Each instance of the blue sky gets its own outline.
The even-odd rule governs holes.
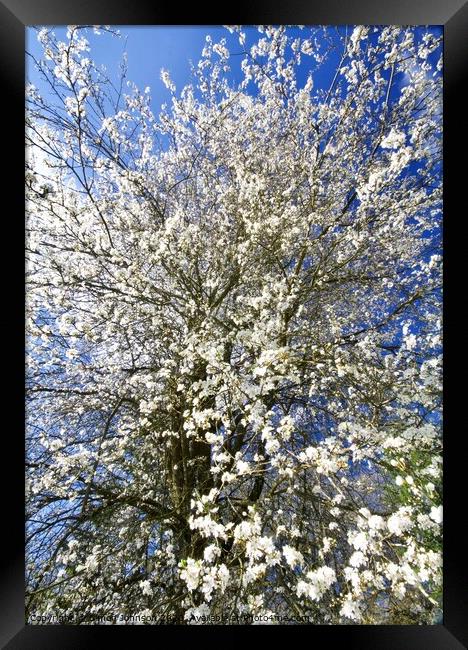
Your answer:
[[[89,29],[86,36],[90,43],[90,56],[96,63],[104,65],[110,73],[116,74],[124,51],[128,53],[128,79],[134,82],[142,90],[149,85],[151,89],[153,111],[159,112],[161,104],[170,99],[170,94],[160,80],[160,69],[166,68],[179,91],[190,79],[190,59],[195,65],[201,57],[207,34],[216,42],[225,37],[230,54],[240,53],[241,49],[236,32],[232,34],[223,26],[125,26],[113,26],[121,32],[121,38],[114,38],[104,32],[98,37]],[[330,82],[339,59],[339,53],[338,49],[314,77],[314,87],[325,86]],[[37,42],[37,28],[27,28],[26,50],[36,58],[41,58],[42,46]],[[45,85],[27,57],[27,72],[28,80],[36,85],[42,93],[45,89]],[[308,57],[303,57],[303,63],[298,72],[298,86],[304,85],[314,60]],[[235,83],[243,78],[240,69],[242,57],[233,56],[230,60],[231,71],[230,76]],[[245,27],[246,39],[246,47],[250,47],[259,37],[256,27]],[[52,28],[59,40],[66,40],[66,27],[57,26]],[[292,36],[306,37],[306,30],[301,30],[297,27],[290,27],[287,32]]]
[[[149,86],[151,90],[153,112],[159,113],[161,104],[170,100],[170,94],[160,80],[160,71],[162,67],[169,71],[178,91],[190,80],[190,61],[196,64],[200,58],[208,33],[215,43],[222,38],[226,39],[228,49],[234,55],[241,52],[237,34],[232,34],[222,26],[118,26],[112,26],[120,31],[121,37],[116,38],[104,32],[99,36],[89,29],[86,36],[90,43],[91,50],[89,55],[97,64],[105,66],[112,77],[117,75],[119,62],[126,50],[128,57],[128,70],[127,79],[134,82],[142,90]],[[329,26],[326,30],[339,47],[331,52],[319,70],[314,72],[314,88],[328,88],[338,64],[341,52],[337,36],[353,30],[353,26]],[[37,28],[29,27],[26,31],[26,50],[36,58],[41,58],[43,48],[37,40]],[[27,56],[27,78],[47,97],[46,86]],[[300,67],[297,72],[298,87],[303,86],[314,63],[311,57],[304,56]],[[230,77],[234,83],[240,81],[242,77],[240,66],[243,56],[232,56],[229,63],[231,67]],[[249,48],[259,37],[257,27],[246,27],[242,28],[246,35],[246,47]],[[308,30],[290,26],[288,32],[289,36],[306,38]],[[60,40],[66,40],[66,26],[53,26],[53,31]],[[416,27],[416,33],[420,36],[428,27]],[[438,35],[441,31],[441,27],[433,26],[430,30]],[[405,82],[403,78],[398,80],[400,85]],[[396,91],[399,84],[395,84]]]

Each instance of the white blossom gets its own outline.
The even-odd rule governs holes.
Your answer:
[[[282,551],[283,549],[283,554],[289,566],[293,568],[297,565],[301,565],[303,561],[303,557],[301,553],[289,545],[284,545]]]
[[[312,612],[316,624],[412,622],[431,625],[437,620],[442,580],[441,547],[441,316],[441,39],[438,28],[389,25],[344,27],[230,26],[225,39],[209,28],[197,62],[162,72],[161,107],[149,76],[139,89],[129,78],[136,61],[102,64],[102,47],[119,36],[111,26],[70,25],[68,29],[38,28],[38,54],[26,88],[27,414],[27,595],[32,613],[65,615],[86,624],[108,612],[182,618],[188,624],[225,623],[226,612],[267,617]]]

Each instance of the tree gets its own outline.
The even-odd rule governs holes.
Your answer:
[[[240,42],[231,55],[225,39],[213,44],[209,36],[191,83],[178,92],[166,70],[161,76],[173,99],[156,117],[150,109],[150,95],[127,83],[124,65],[118,84],[88,57],[87,28],[72,26],[61,43],[49,28],[38,31],[45,55],[37,64],[48,92],[27,86],[27,293],[28,297],[27,430],[27,616],[59,615],[77,623],[92,623],[103,617],[140,615],[150,621],[225,622],[288,620],[321,623],[433,623],[441,612],[441,411],[440,390],[441,38],[434,30],[409,27],[306,28],[296,39],[287,28],[260,27],[252,47],[239,27],[229,29]],[[242,81],[235,83],[228,67],[241,61]],[[311,72],[304,84],[298,82],[305,64]]]

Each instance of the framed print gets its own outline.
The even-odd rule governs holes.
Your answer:
[[[254,7],[179,15],[165,6],[110,4],[96,7],[10,0],[0,5],[5,123],[7,167],[8,247],[13,250],[4,270],[11,301],[4,315],[9,425],[5,427],[7,478],[2,587],[2,648],[87,647],[114,634],[153,636],[162,625],[177,634],[222,633],[225,628],[308,627],[314,643],[342,643],[354,647],[459,649],[467,646],[465,544],[458,527],[463,516],[462,436],[455,415],[462,400],[462,382],[448,388],[451,364],[462,368],[458,280],[463,274],[456,200],[462,186],[460,156],[465,110],[459,96],[466,64],[468,11],[464,2],[387,4],[366,2]]]

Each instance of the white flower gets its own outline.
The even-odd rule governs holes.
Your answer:
[[[418,524],[422,529],[426,529],[430,528],[434,526],[434,522],[431,519],[427,514],[426,514],[421,513],[417,515],[417,520]]]
[[[200,562],[195,560],[192,558],[188,558],[186,562],[186,566],[180,573],[181,579],[185,581],[189,591],[192,591],[197,588],[200,582],[201,576],[201,567]]]
[[[252,522],[247,520],[244,520],[237,525],[234,531],[234,539],[237,541],[243,541],[248,539],[260,531],[259,521]]]
[[[217,43],[213,45],[213,51],[221,57],[221,58],[225,59],[229,58],[229,52],[225,46],[221,43]]]
[[[223,593],[229,583],[230,578],[230,574],[228,569],[225,564],[221,564],[217,569],[217,578],[220,591]]]
[[[417,339],[415,335],[413,334],[409,334],[405,339],[405,345],[408,350],[411,350],[415,348],[417,343]]]
[[[204,560],[209,563],[212,563],[220,554],[220,550],[215,544],[211,544],[204,549]]]
[[[306,581],[302,580],[301,580],[297,583],[296,588],[296,592],[299,597],[304,596],[302,595],[307,595],[309,591],[309,585]]]
[[[351,566],[356,567],[358,567],[366,563],[366,559],[364,555],[361,551],[355,551],[350,558],[349,562]]]
[[[222,437],[211,432],[206,432],[205,435],[205,440],[210,444],[215,444],[216,442],[220,442],[222,441]]]
[[[360,40],[364,39],[367,35],[369,28],[365,26],[359,25],[354,29],[350,38],[349,48],[351,53],[357,53],[360,47],[359,42]]]
[[[368,543],[367,535],[363,532],[356,533],[352,532],[348,534],[348,539],[352,545],[356,550],[360,549],[364,551],[367,549]]]
[[[212,571],[203,577],[203,582],[200,590],[204,593],[206,601],[210,601],[212,597],[212,592],[215,588],[216,584],[215,576]]]
[[[348,594],[345,599],[341,608],[340,613],[343,616],[352,620],[359,621],[361,617],[361,614],[359,604],[353,600],[352,594]]]
[[[385,523],[384,518],[378,515],[373,515],[369,518],[368,523],[369,529],[372,531],[380,530],[384,528],[385,527]]]
[[[393,582],[397,580],[398,579],[399,569],[398,565],[392,562],[389,562],[386,567],[386,574],[387,578]]]
[[[250,464],[247,462],[240,460],[238,460],[236,464],[236,465],[239,475],[243,475],[249,473],[250,471]]]
[[[396,535],[401,535],[407,530],[411,527],[411,519],[407,513],[404,508],[400,508],[398,512],[390,516],[387,522],[387,525],[390,532]]]
[[[236,479],[236,474],[234,474],[230,472],[224,472],[221,477],[222,483],[229,483]]]
[[[283,549],[283,554],[289,566],[293,568],[297,565],[303,563],[303,557],[301,553],[289,545],[284,545],[282,551]]]
[[[250,540],[246,542],[246,552],[249,557],[253,559],[259,559],[263,555],[267,556],[273,554],[275,548],[272,539],[268,537],[257,537]]]
[[[294,420],[289,416],[285,416],[282,420],[278,430],[283,440],[289,440],[294,429]]]
[[[442,523],[443,519],[443,506],[441,505],[437,507],[432,507],[430,513],[430,517],[435,523],[440,524]]]
[[[303,54],[310,55],[312,54],[313,50],[312,44],[310,40],[304,40],[301,45],[301,51]]]
[[[334,570],[327,566],[323,566],[314,571],[309,571],[307,574],[307,582],[303,580],[299,581],[296,587],[296,592],[298,596],[304,595],[312,600],[317,601],[321,599],[325,591],[330,588],[333,583],[336,582],[336,575]]]
[[[153,595],[153,591],[149,580],[144,580],[146,581],[140,581],[140,588],[142,589],[142,593],[149,596]]]
[[[279,440],[278,440],[271,438],[266,441],[265,446],[265,450],[268,454],[272,455],[276,453],[280,448],[280,444]]]
[[[189,523],[192,530],[200,530],[204,537],[208,537],[221,538],[225,537],[225,529],[223,524],[216,522],[209,514],[204,516],[196,517],[191,516],[189,519]]]
[[[401,572],[402,576],[407,583],[411,585],[415,585],[418,581],[417,576],[414,570],[410,567],[408,563],[404,563],[401,568]]]
[[[174,84],[170,78],[170,76],[167,70],[163,69],[161,69],[161,71],[160,76],[162,81],[166,87],[168,89],[172,92],[174,92],[176,88]]]
[[[397,131],[398,130],[392,129],[388,135],[381,141],[381,148],[396,149],[404,145],[405,141],[405,134]]]

